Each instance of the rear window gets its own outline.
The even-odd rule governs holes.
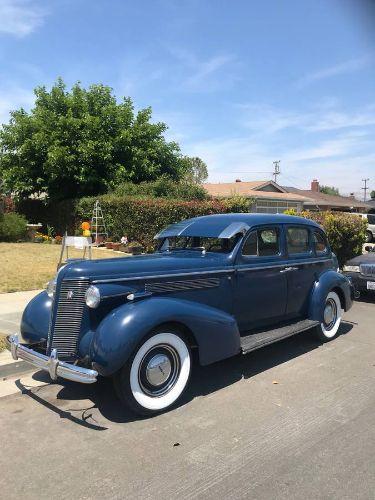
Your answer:
[[[309,253],[309,231],[307,228],[297,227],[289,227],[287,230],[287,246],[288,254],[292,254]]]
[[[328,246],[327,241],[324,235],[320,231],[314,230],[313,235],[313,243],[315,252],[319,255],[321,255],[327,252],[328,250]]]

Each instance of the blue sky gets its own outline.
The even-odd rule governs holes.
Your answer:
[[[361,194],[361,178],[371,178],[370,187],[375,188],[375,2],[364,0],[136,0],[0,0],[0,122],[7,122],[9,110],[22,106],[30,108],[33,101],[32,89],[39,84],[51,85],[59,75],[70,85],[79,80],[85,85],[98,82],[110,85],[118,97],[132,96],[137,108],[152,105],[155,120],[165,120],[169,126],[168,137],[178,141],[184,153],[202,157],[209,166],[209,181],[269,179],[273,160],[281,160],[280,184],[308,187],[312,178],[318,178],[321,183],[338,186],[343,193],[355,192]]]

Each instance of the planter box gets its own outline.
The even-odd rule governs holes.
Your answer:
[[[121,245],[121,243],[113,243],[112,245],[112,249],[116,251],[119,251],[119,249]]]
[[[106,243],[105,244],[106,248],[109,249],[113,249],[113,244],[112,242],[108,242]]]
[[[126,252],[131,254],[134,255],[139,255],[143,253],[144,249],[142,246],[126,246],[128,247],[124,247]]]

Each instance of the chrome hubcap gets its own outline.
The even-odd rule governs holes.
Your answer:
[[[172,369],[171,363],[168,357],[164,354],[157,354],[151,358],[146,367],[146,377],[149,383],[156,387],[161,385],[167,381],[171,373]]]
[[[161,344],[154,347],[147,352],[141,362],[138,371],[138,377],[139,383],[144,393],[154,397],[159,397],[164,395],[172,389],[178,379],[180,372],[180,358],[177,352],[171,345]]]
[[[326,304],[324,311],[324,323],[326,328],[328,329],[332,328],[336,321],[337,311],[337,307],[335,301],[331,299],[329,299]]]

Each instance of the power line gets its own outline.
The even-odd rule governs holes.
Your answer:
[[[362,179],[362,182],[364,182],[364,187],[360,188],[364,191],[364,197],[363,201],[366,202],[368,186],[367,185],[368,180],[369,182],[369,178],[365,178],[367,179]]]

